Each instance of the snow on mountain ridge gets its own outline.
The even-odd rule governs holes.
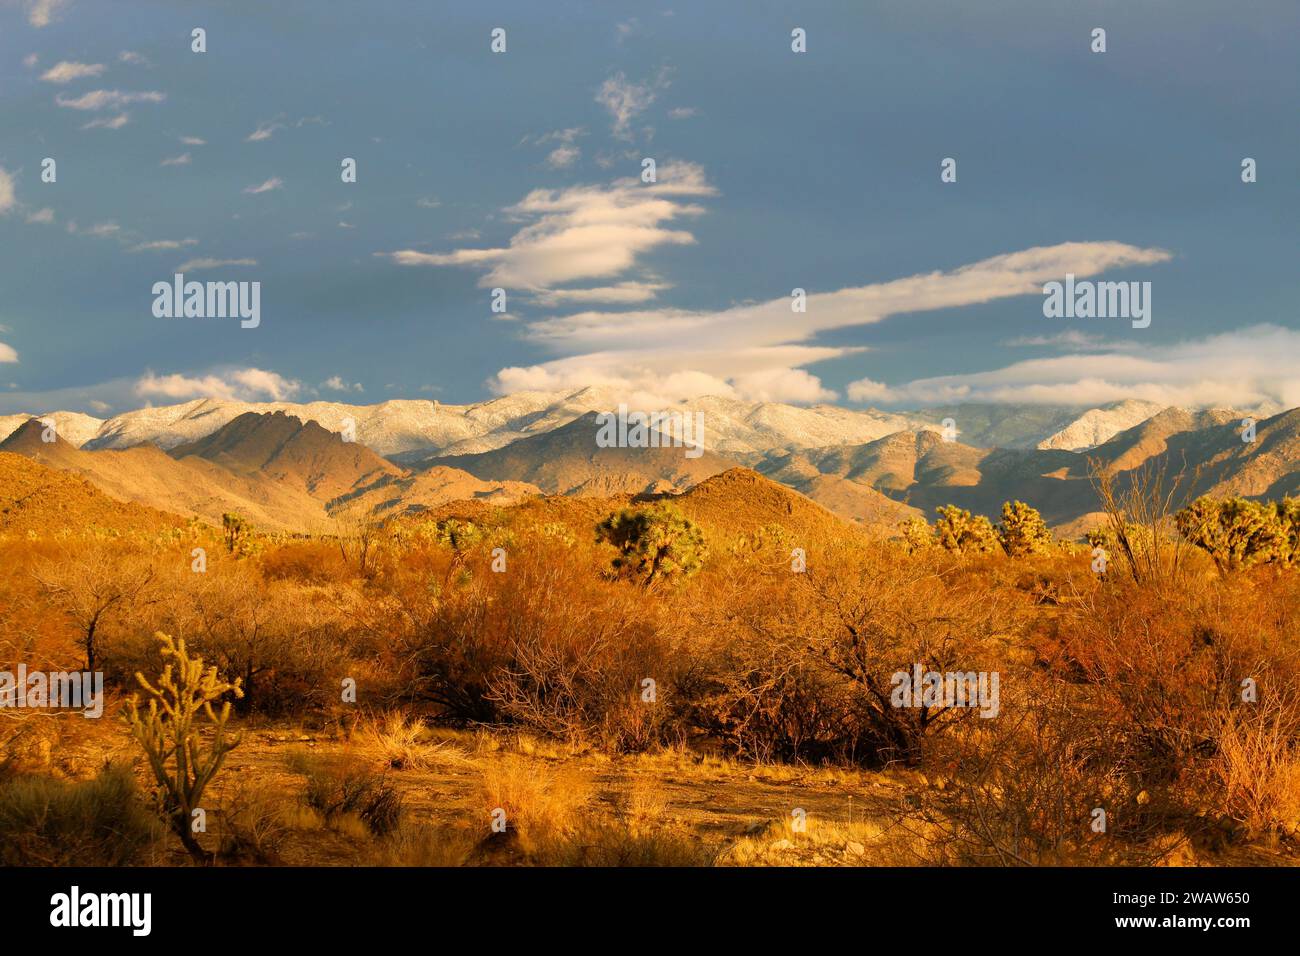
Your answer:
[[[395,399],[367,406],[325,401],[260,403],[199,399],[175,405],[140,408],[103,421],[77,413],[53,413],[60,436],[77,446],[93,449],[119,449],[150,442],[167,450],[205,437],[243,414],[281,411],[336,432],[345,432],[350,418],[357,440],[378,453],[406,462],[426,457],[479,453],[494,450],[517,440],[559,428],[590,411],[615,411],[622,396],[611,386],[589,386],[578,390],[557,392],[526,391],[467,405],[450,405],[431,400]],[[863,444],[897,432],[939,431],[940,426],[918,413],[844,408],[832,405],[796,406],[707,395],[663,408],[631,410],[703,413],[706,449],[723,455],[742,456],[774,450]],[[1039,441],[1038,447],[1076,450],[1093,446],[1155,414],[1158,404],[1130,400],[1086,411],[1061,430]],[[0,417],[1,440],[31,416]]]
[[[1166,407],[1154,402],[1129,399],[1087,410],[1067,426],[1039,442],[1036,447],[1041,450],[1060,450],[1081,451],[1098,446],[1120,432],[1136,426],[1148,420]]]

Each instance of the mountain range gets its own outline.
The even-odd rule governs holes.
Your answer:
[[[395,401],[366,407],[330,403],[255,405],[207,400],[131,412],[103,421],[75,413],[49,413],[42,421],[17,415],[0,421],[1,450],[85,480],[114,500],[217,523],[230,510],[267,529],[328,532],[342,521],[437,509],[457,500],[492,505],[546,496],[605,499],[633,495],[679,495],[727,473],[734,488],[783,485],[843,519],[886,526],[950,503],[996,518],[1003,501],[1017,498],[1035,505],[1053,527],[1074,536],[1098,519],[1091,472],[1107,468],[1121,483],[1146,464],[1182,476],[1182,492],[1279,497],[1300,492],[1300,408],[1259,420],[1253,442],[1243,441],[1239,411],[1196,411],[1135,401],[1088,409],[1035,406],[960,405],[907,413],[701,399],[682,406],[704,414],[707,451],[689,458],[681,447],[600,447],[596,411],[617,406],[616,396],[595,388],[568,393],[524,393],[475,405],[445,406],[435,402]]]
[[[0,416],[0,441],[33,416],[53,421],[58,434],[74,446],[91,450],[128,448],[147,442],[166,450],[199,440],[246,413],[284,413],[341,434],[351,428],[357,442],[400,464],[434,457],[473,454],[497,449],[523,438],[547,433],[588,413],[617,410],[621,395],[612,388],[592,386],[572,392],[522,392],[470,405],[449,405],[427,400],[395,400],[368,406],[329,402],[293,403],[252,403],[203,398],[171,406],[146,407],[102,420],[75,411]],[[964,404],[907,412],[848,409],[826,404],[805,407],[712,396],[685,401],[664,411],[700,412],[705,416],[707,449],[732,458],[783,449],[865,443],[905,429],[942,431],[945,418],[954,420],[958,440],[979,447],[1082,449],[1094,446],[1162,411],[1160,404],[1131,400],[1095,407],[1080,406]]]

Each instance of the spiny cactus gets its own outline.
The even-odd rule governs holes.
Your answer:
[[[1014,557],[1032,554],[1046,553],[1052,549],[1053,537],[1038,511],[1026,503],[1017,500],[1004,503],[1002,507],[1002,520],[997,529],[999,541],[1008,555]]]
[[[899,524],[903,541],[911,555],[933,547],[937,544],[935,529],[921,516],[913,516]]]
[[[678,576],[688,577],[700,569],[709,553],[702,531],[670,504],[660,503],[648,509],[625,509],[611,515],[596,527],[597,541],[605,541],[617,547],[620,553],[612,560],[613,569],[620,575],[637,579],[648,589],[665,579]]]
[[[938,517],[935,523],[935,530],[939,544],[949,551],[965,554],[977,554],[993,552],[998,546],[997,536],[989,520],[983,516],[972,516],[971,512],[952,505],[937,508]]]
[[[1291,504],[1287,501],[1271,504],[1255,502],[1239,497],[1219,499],[1203,496],[1176,514],[1175,519],[1179,532],[1192,544],[1205,550],[1211,557],[1221,572],[1233,571],[1259,563],[1273,561],[1285,564],[1291,561],[1289,524],[1284,528],[1283,518],[1291,519]]]
[[[238,735],[227,740],[225,730],[231,706],[227,699],[217,712],[212,706],[228,693],[238,698],[243,696],[240,679],[230,683],[220,678],[215,666],[205,669],[202,657],[189,657],[184,642],[158,631],[162,657],[167,661],[155,687],[139,672],[135,677],[148,696],[147,708],[141,710],[139,694],[127,699],[125,716],[131,732],[145,752],[161,794],[164,816],[193,859],[200,863],[211,863],[211,857],[195,839],[192,829],[193,810],[199,808],[203,791],[220,769],[227,754],[240,743]],[[206,748],[201,745],[196,718],[202,715],[215,727],[215,735]]]

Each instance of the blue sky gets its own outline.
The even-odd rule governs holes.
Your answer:
[[[0,412],[76,409],[101,414],[201,397],[369,402],[419,397],[466,403],[519,389],[612,384],[649,403],[711,393],[766,400],[904,406],[964,400],[1094,403],[1130,397],[1196,405],[1299,405],[1300,6],[1292,2],[958,2],[462,3],[365,2],[190,3],[0,0]],[[1065,274],[1152,282],[1152,326],[1135,330],[1123,319],[1045,319],[1041,285]],[[151,287],[184,265],[187,279],[261,282],[262,323],[153,317]],[[507,289],[508,317],[490,312],[491,288]],[[358,160],[358,182],[340,182],[342,158]],[[1242,157],[1258,161],[1258,182],[1241,183]],[[789,310],[792,288],[808,290],[807,313]],[[207,53],[191,53],[191,29],[207,29]],[[942,158],[957,159],[957,182],[940,183]],[[639,181],[644,156],[657,161],[658,183]],[[1107,52],[1089,51],[1093,27],[1107,30]],[[807,53],[791,52],[792,28],[807,30]],[[493,27],[506,29],[506,53],[488,49]],[[41,182],[43,158],[57,160],[58,182]]]

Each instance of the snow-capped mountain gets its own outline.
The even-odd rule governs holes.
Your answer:
[[[1068,425],[1039,442],[1036,447],[1045,450],[1053,449],[1077,451],[1092,448],[1105,442],[1115,435],[1144,422],[1163,410],[1164,406],[1153,402],[1137,400],[1125,400],[1085,411]]]
[[[613,388],[594,386],[567,392],[524,392],[473,404],[455,405],[429,400],[394,400],[368,406],[322,401],[306,403],[278,402],[258,403],[202,399],[175,405],[143,408],[102,420],[78,413],[56,412],[51,414],[61,439],[88,450],[121,449],[149,442],[166,450],[205,438],[243,414],[284,412],[341,434],[353,430],[356,440],[380,454],[407,463],[431,457],[484,453],[563,426],[591,411],[615,411],[622,396]],[[1090,448],[1158,413],[1162,406],[1133,399],[1087,410],[1058,409],[1029,415],[1018,406],[961,406],[917,412],[893,412],[822,405],[805,407],[711,396],[687,400],[666,408],[631,410],[703,413],[706,449],[739,460],[777,450],[864,444],[897,432],[943,431],[940,415],[956,420],[959,440],[972,444],[1070,450]],[[30,415],[0,416],[0,440],[16,430]]]
[[[59,411],[42,415],[31,415],[27,414],[0,416],[0,442],[17,431],[21,426],[34,417],[46,422],[53,422],[56,435],[63,440],[75,446],[80,446],[96,436],[104,425],[105,421],[83,413]]]

